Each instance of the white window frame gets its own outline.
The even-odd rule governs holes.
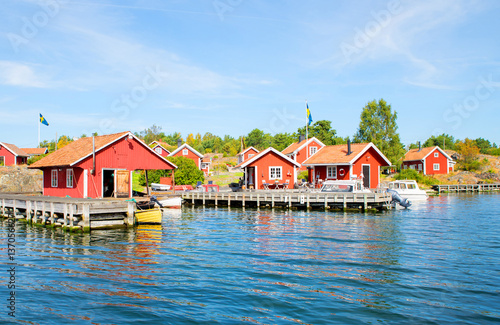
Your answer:
[[[182,151],[182,155],[186,156],[187,154],[188,156],[188,149],[183,149]]]
[[[51,172],[51,187],[55,188],[58,187],[58,170],[56,169],[52,169]]]
[[[338,178],[337,177],[337,166],[327,166],[327,179],[333,178],[334,179]]]
[[[315,146],[311,147],[309,147],[309,156],[311,156],[315,154],[317,152],[318,148]]]
[[[435,171],[439,171],[440,169],[440,164],[438,163],[434,163],[433,166],[433,170]]]
[[[438,158],[439,157],[439,153],[437,152],[435,152],[434,155],[435,158]]]
[[[74,174],[73,169],[67,169],[66,172],[66,187],[69,188],[73,188],[74,184]]]
[[[163,153],[162,152],[162,148],[158,146],[158,147],[155,148],[155,152],[159,154]]]
[[[272,180],[281,180],[282,178],[282,166],[269,166],[269,179]]]

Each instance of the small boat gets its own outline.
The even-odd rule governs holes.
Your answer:
[[[362,181],[358,179],[354,179],[350,180],[328,180],[323,182],[320,192],[331,193],[373,193],[368,189],[364,188]]]
[[[162,212],[160,208],[152,208],[154,209],[141,210],[137,210],[135,213],[136,220],[138,224],[161,224],[162,218]]]
[[[172,189],[172,186],[170,185],[154,183],[151,183],[151,189],[154,191],[168,191]]]
[[[389,190],[393,190],[400,196],[404,199],[413,200],[411,201],[427,200],[428,196],[424,190],[419,189],[417,182],[414,180],[397,180],[395,181],[389,182],[387,186]]]
[[[182,206],[182,198],[177,196],[175,197],[171,197],[157,198],[154,196],[151,197],[151,202],[154,202],[156,207],[157,206],[161,208],[167,208],[180,209]]]

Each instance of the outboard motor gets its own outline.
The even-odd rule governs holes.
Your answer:
[[[161,208],[163,208],[162,204],[158,201],[155,195],[152,195],[150,198],[150,202],[153,203],[159,204],[157,205]]]
[[[406,198],[402,198],[397,191],[396,191],[392,189],[387,189],[387,193],[391,194],[392,200],[391,204],[392,203],[397,203],[403,207],[407,208],[411,206],[411,201]]]

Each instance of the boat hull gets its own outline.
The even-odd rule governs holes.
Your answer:
[[[138,224],[161,224],[162,218],[162,213],[161,209],[157,208],[145,210],[136,211],[135,214],[136,220]]]
[[[164,208],[180,209],[182,205],[182,198],[180,197],[170,197],[172,198],[168,198],[158,199],[158,201],[162,206]]]

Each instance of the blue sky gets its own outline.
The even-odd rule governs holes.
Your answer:
[[[397,111],[399,131],[404,144],[424,141],[432,135],[447,133],[459,139],[484,137],[500,145],[500,136],[498,131],[500,94],[500,2],[455,0],[427,1],[281,1],[217,0],[195,1],[125,0],[121,1],[73,0],[18,0],[2,3],[0,26],[0,141],[26,147],[37,146],[38,112],[43,114],[51,126],[41,126],[41,139],[52,139],[57,135],[104,134],[128,130],[138,132],[156,123],[166,133],[181,132],[184,138],[190,133],[240,136],[258,128],[270,133],[293,132],[306,123],[305,102],[307,98],[314,121],[330,119],[339,136],[353,136],[358,126],[361,109],[371,100],[383,98]]]

